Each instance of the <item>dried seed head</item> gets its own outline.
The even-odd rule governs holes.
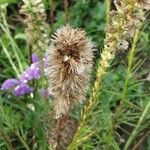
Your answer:
[[[112,10],[110,13],[110,19],[106,29],[107,35],[104,42],[104,47],[109,49],[109,48],[113,49],[112,52],[115,48],[118,51],[122,50],[126,50],[129,48],[129,44],[131,39],[134,35],[136,30],[137,29],[141,26],[142,22],[146,19],[144,13],[145,15],[143,4],[147,4],[148,7],[150,2],[149,0],[114,0],[114,3],[116,7],[116,11]],[[125,14],[127,15],[124,15]]]
[[[49,89],[51,90],[54,97],[54,108],[56,112],[56,118],[60,117],[62,115],[66,114],[72,105],[74,103],[81,102],[83,99],[89,81],[93,63],[93,55],[94,45],[89,38],[86,37],[84,31],[78,28],[76,29],[73,28],[69,25],[65,25],[67,26],[63,26],[57,30],[55,34],[52,36],[51,41],[50,49],[47,53],[47,63],[48,61],[47,73],[49,80]]]
[[[150,8],[150,0],[137,0],[141,5],[144,9],[149,10]]]
[[[120,50],[127,50],[129,46],[129,43],[125,40],[120,39],[117,44],[117,49]]]
[[[49,43],[49,36],[48,31],[49,33],[48,24],[46,22],[46,18],[47,18],[44,5],[42,1],[43,0],[23,0],[24,4],[21,6],[20,13],[25,15],[25,18],[24,23],[26,26],[25,30],[27,35],[28,36],[27,41],[31,46],[32,44],[32,48],[36,51],[37,49],[41,49],[45,51],[48,47]]]

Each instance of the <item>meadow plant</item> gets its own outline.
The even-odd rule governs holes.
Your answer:
[[[48,49],[49,40],[48,29],[48,23],[47,25],[46,20],[47,16],[46,16],[44,4],[43,5],[42,0],[23,0],[24,4],[21,8],[20,13],[25,15],[26,18],[25,18],[24,22],[26,26],[25,30],[28,37],[27,43],[28,41],[29,45],[31,45],[34,50],[35,50],[39,49],[44,51]]]
[[[134,120],[139,119],[136,126],[131,123],[130,124],[133,130],[129,137],[120,138],[119,144],[118,144],[110,138],[116,135],[119,126],[120,112],[131,102],[127,101],[126,96],[128,85],[132,75],[132,64],[137,43],[138,42],[142,25],[145,20],[145,10],[150,10],[150,4],[149,0],[114,0],[114,7],[116,8],[111,10],[111,4],[109,0],[107,0],[105,31],[106,32],[102,53],[100,50],[100,58],[98,58],[98,63],[94,61],[96,57],[93,55],[97,53],[96,45],[89,37],[83,29],[73,27],[70,22],[69,7],[69,0],[64,0],[64,11],[66,25],[62,25],[50,37],[50,33],[45,6],[42,0],[24,0],[20,10],[21,15],[24,17],[25,31],[27,38],[26,40],[28,45],[29,53],[31,60],[30,65],[24,69],[19,58],[17,45],[9,32],[4,13],[1,16],[3,21],[0,25],[1,29],[9,38],[14,43],[13,46],[20,69],[17,68],[2,38],[0,40],[0,44],[10,63],[16,73],[16,77],[7,79],[1,84],[1,91],[9,91],[18,98],[20,96],[29,95],[31,96],[26,99],[31,101],[26,106],[34,114],[32,114],[27,111],[27,115],[31,115],[30,119],[26,119],[25,122],[32,122],[32,118],[35,121],[33,126],[24,125],[15,130],[14,123],[11,119],[7,119],[9,113],[5,113],[4,107],[8,108],[8,103],[0,102],[0,119],[5,121],[11,132],[14,132],[22,144],[27,150],[34,149],[40,149],[44,145],[40,136],[44,133],[44,140],[46,144],[42,150],[50,149],[63,150],[67,149],[68,150],[80,149],[82,142],[83,144],[83,149],[89,149],[93,148],[104,149],[119,149],[119,145],[123,150],[128,150],[130,146],[139,131],[142,124],[148,113],[150,107],[150,103],[142,110],[136,105],[132,104],[135,108],[141,111],[140,115]],[[91,124],[90,119],[95,116],[96,112],[99,116],[101,110],[97,110],[94,112],[95,105],[100,106],[100,101],[98,104],[98,97],[104,89],[103,80],[115,57],[119,54],[124,52],[128,52],[128,67],[126,73],[125,83],[120,95],[120,102],[112,112],[111,116],[113,119],[111,126],[108,130],[104,127],[101,128],[107,131],[109,136],[101,135],[102,139],[98,139],[99,144],[92,142],[100,137],[95,133],[94,128],[95,122]],[[13,141],[10,141],[6,131],[1,130],[1,126],[6,126],[0,123],[0,134],[4,140],[8,149],[13,150],[15,145]],[[51,33],[55,29],[54,8],[56,7],[53,0],[50,0],[50,5]],[[97,63],[97,68],[94,81],[90,89],[93,68],[95,63]],[[91,145],[89,147],[83,142],[91,138],[95,137],[90,141]],[[120,141],[125,139],[127,139],[125,144],[124,142],[123,149]],[[27,126],[27,133],[23,134],[23,129]],[[132,108],[131,112],[139,114]],[[86,95],[88,90],[91,90],[90,94]],[[37,91],[43,98],[38,97]],[[39,82],[39,84],[34,84],[34,81]],[[131,111],[127,111],[124,117]],[[118,132],[117,136],[122,137]],[[42,76],[45,80],[43,84]],[[47,97],[49,101],[43,101],[43,99],[47,100]],[[20,111],[18,105],[16,109]],[[30,94],[34,92],[34,96]],[[21,116],[17,116],[20,120]],[[27,140],[31,137],[31,141]],[[29,141],[30,145],[25,141]],[[8,29],[5,31],[5,26]],[[149,80],[149,75],[146,79]],[[45,83],[47,88],[45,90]],[[77,3],[82,3],[78,1]],[[35,100],[37,95],[37,100]],[[80,108],[82,109],[80,113]]]
[[[16,76],[18,77],[20,72],[24,71],[23,70],[23,64],[21,63],[21,59],[24,60],[24,56],[20,53],[19,48],[17,44],[13,38],[12,37],[11,32],[9,28],[9,26],[7,22],[7,16],[6,18],[7,14],[6,9],[7,5],[0,5],[0,30],[1,28],[0,32],[1,34],[5,34],[7,38],[8,38],[11,43],[11,48],[18,64],[18,69],[17,66],[13,61],[11,57],[11,54],[7,48],[6,45],[3,40],[1,36],[0,41],[0,43],[2,47],[2,49],[7,57],[9,61],[9,62],[12,67],[14,71]]]
[[[101,59],[99,62],[96,75],[96,80],[92,88],[92,94],[89,100],[87,105],[85,107],[82,114],[80,124],[74,137],[71,144],[69,145],[67,149],[69,150],[73,149],[85,125],[88,117],[93,106],[96,100],[98,92],[100,92],[103,76],[107,71],[107,69],[110,65],[111,60],[115,57],[116,53],[119,51],[127,50],[129,46],[129,43],[131,39],[134,35],[136,31],[139,27],[144,19],[144,14],[143,10],[144,10],[143,6],[138,2],[135,0],[121,0],[123,1],[115,0],[115,5],[117,10],[116,11],[114,10],[110,11],[109,15],[111,16],[106,25],[106,36],[104,42],[104,49],[101,55]]]
[[[40,61],[45,67],[46,62],[43,62],[44,58],[44,51],[48,49],[49,40],[48,35],[48,25],[45,21],[46,19],[46,15],[44,5],[41,0],[35,0],[37,1],[29,0],[23,0],[24,4],[21,8],[20,13],[25,15],[26,18],[25,18],[24,22],[26,26],[25,29],[25,31],[27,35],[27,42],[33,51],[39,52],[38,53],[40,60],[37,55],[37,54],[31,52],[30,50],[30,55],[31,63],[30,67],[27,68],[26,71],[22,71],[20,75],[18,75],[19,79],[9,79],[5,81],[2,85],[1,90],[5,90],[13,87],[13,91],[12,93],[16,96],[18,96],[31,93],[32,91],[33,93],[33,88],[32,88],[27,85],[28,81],[30,81],[34,79],[39,79],[41,76],[41,68]],[[18,84],[13,84],[14,82],[15,80],[17,83]],[[42,51],[37,51],[38,48],[39,49]]]
[[[47,58],[47,63],[48,65],[46,70],[49,81],[48,83],[50,91],[52,91],[54,99],[54,109],[56,113],[56,118],[58,118],[62,116],[62,115],[66,115],[71,107],[72,107],[73,103],[78,103],[82,101],[89,82],[93,63],[93,57],[94,45],[91,41],[90,39],[85,36],[85,32],[80,29],[75,29],[69,25],[66,25],[57,30],[55,34],[52,36],[51,40],[51,44],[49,49],[46,54]]]
[[[36,54],[32,54],[32,62],[33,62],[30,67],[25,70],[27,71],[22,72],[19,77],[19,79],[9,79],[5,80],[1,86],[1,89],[2,91],[7,90],[11,90],[13,94],[13,95],[17,96],[21,96],[25,94],[29,94],[29,93],[33,92],[33,88],[32,88],[27,85],[29,81],[33,80],[34,79],[39,79],[41,75],[40,70],[40,66],[38,60],[38,56]]]

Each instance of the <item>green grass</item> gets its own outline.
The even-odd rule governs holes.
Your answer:
[[[148,150],[150,149],[150,126],[150,81],[145,80],[149,71],[150,59],[150,44],[149,40],[150,34],[150,29],[148,20],[146,20],[141,28],[139,28],[131,42],[129,50],[119,52],[111,63],[101,83],[101,91],[98,91],[97,96],[90,109],[86,110],[85,104],[87,101],[73,109],[69,114],[73,120],[77,120],[80,125],[72,141],[68,147],[68,150],[81,150],[127,150],[131,149]],[[20,97],[15,97],[9,92],[0,91],[0,150],[48,150],[49,144],[48,146],[47,136],[51,133],[54,121],[53,114],[51,111],[51,100],[40,97],[37,90],[46,84],[42,84],[43,80],[36,80],[29,84],[33,86],[37,89],[33,94]],[[19,8],[22,3],[22,1],[9,0],[5,11],[0,14],[0,85],[5,79],[10,78],[19,77],[20,73],[29,66],[29,51],[24,32],[23,17],[19,13]],[[69,23],[76,27],[81,27],[85,29],[88,35],[96,43],[97,47],[100,51],[104,47],[103,43],[105,36],[105,26],[109,19],[108,13],[110,8],[110,4],[109,1],[89,0],[72,0],[66,11],[69,16]],[[54,31],[62,25],[66,23],[63,1],[54,1],[54,22],[53,27]],[[99,52],[95,52],[95,63],[91,80],[91,85],[87,92],[86,99],[88,100],[92,93],[92,87],[96,77],[96,70],[98,66],[98,61],[101,60]],[[44,0],[44,2],[48,16],[50,13],[50,6],[48,0]],[[36,109],[33,111],[27,106],[30,104]],[[4,4],[6,1],[0,1],[0,5]]]

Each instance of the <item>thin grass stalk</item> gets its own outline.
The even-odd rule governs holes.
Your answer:
[[[50,20],[51,28],[51,32],[53,32],[53,28],[54,20],[54,0],[50,0]]]
[[[137,29],[133,38],[132,47],[130,51],[129,50],[128,59],[128,65],[126,77],[124,86],[122,95],[121,98],[122,96],[122,101],[125,102],[126,98],[126,96],[128,84],[132,74],[132,68],[134,60],[134,56],[136,51],[136,47],[139,37],[138,39],[139,33],[139,29]]]
[[[150,130],[148,131],[142,135],[142,136],[138,142],[136,143],[132,149],[133,150],[137,150],[144,141],[146,137],[147,139],[147,135],[148,137],[150,134]]]
[[[110,17],[109,13],[111,5],[111,1],[109,0],[105,0],[106,9],[106,13],[105,22],[108,23],[109,23]]]
[[[4,45],[1,39],[0,40],[0,41],[2,48],[8,59],[10,64],[11,64],[12,68],[16,74],[17,77],[19,77],[19,72],[13,61],[9,52]]]
[[[2,130],[0,127],[0,135],[3,139],[8,149],[9,150],[15,150],[12,145],[9,138],[8,138]]]
[[[12,125],[7,118],[7,117],[4,112],[3,104],[1,104],[0,109],[0,113],[1,111],[0,115],[4,118],[5,122],[5,123],[10,129],[11,130],[12,130],[19,139],[23,145],[26,149],[26,150],[30,150],[29,146],[28,145],[21,136],[19,132],[20,131],[15,131],[14,127]]]
[[[125,104],[129,103],[126,98],[128,87],[129,82],[132,76],[132,69],[134,61],[134,58],[136,50],[136,46],[139,39],[140,29],[140,28],[136,30],[134,37],[133,36],[132,46],[129,52],[128,53],[128,58],[127,56],[128,60],[127,73],[126,72],[125,80],[122,93],[121,94],[121,100],[120,104],[116,109],[116,115],[114,115],[114,120],[116,120],[119,116],[121,112],[123,109],[124,104]]]
[[[1,23],[0,25],[2,29],[7,35],[11,42],[12,47],[17,61],[19,66],[20,72],[23,72],[23,68],[19,55],[17,51],[19,51],[19,48],[18,48],[16,43],[14,41],[10,33],[6,20],[5,16],[2,12],[1,14],[3,19],[4,27]]]
[[[69,22],[69,18],[68,7],[68,3],[69,5],[68,0],[64,0],[64,9],[65,13],[64,11],[65,15],[65,23],[68,23]]]
[[[139,132],[139,128],[140,128],[146,116],[149,111],[150,107],[150,101],[146,106],[137,124],[133,131],[130,135],[125,145],[124,150],[128,150],[129,148],[129,147],[134,139],[138,133]]]
[[[26,150],[30,150],[29,146],[27,144],[23,138],[21,137],[20,133],[15,131],[16,136],[17,135],[21,142],[24,146],[26,149]]]

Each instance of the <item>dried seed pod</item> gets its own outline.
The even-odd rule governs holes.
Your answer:
[[[65,115],[73,104],[73,103],[77,103],[82,101],[89,81],[93,63],[93,55],[94,45],[89,38],[86,37],[84,31],[78,28],[76,29],[73,28],[69,25],[65,25],[67,26],[63,26],[57,30],[55,34],[52,36],[51,41],[50,49],[47,53],[47,59],[48,65],[46,74],[48,75],[49,87],[53,94],[54,100],[54,108],[56,112],[56,118],[58,118],[62,115]]]
[[[120,39],[117,44],[117,49],[120,50],[127,50],[129,46],[129,43],[125,40]]]
[[[23,0],[24,4],[21,6],[20,13],[26,16],[25,17],[24,23],[26,26],[25,31],[28,37],[27,40],[28,44],[32,45],[32,48],[36,51],[38,49],[47,50],[49,45],[49,28],[47,23],[46,22],[46,18],[47,18],[44,5],[42,1],[43,0]]]
[[[150,8],[150,0],[137,0],[141,5],[144,9],[149,10]]]

